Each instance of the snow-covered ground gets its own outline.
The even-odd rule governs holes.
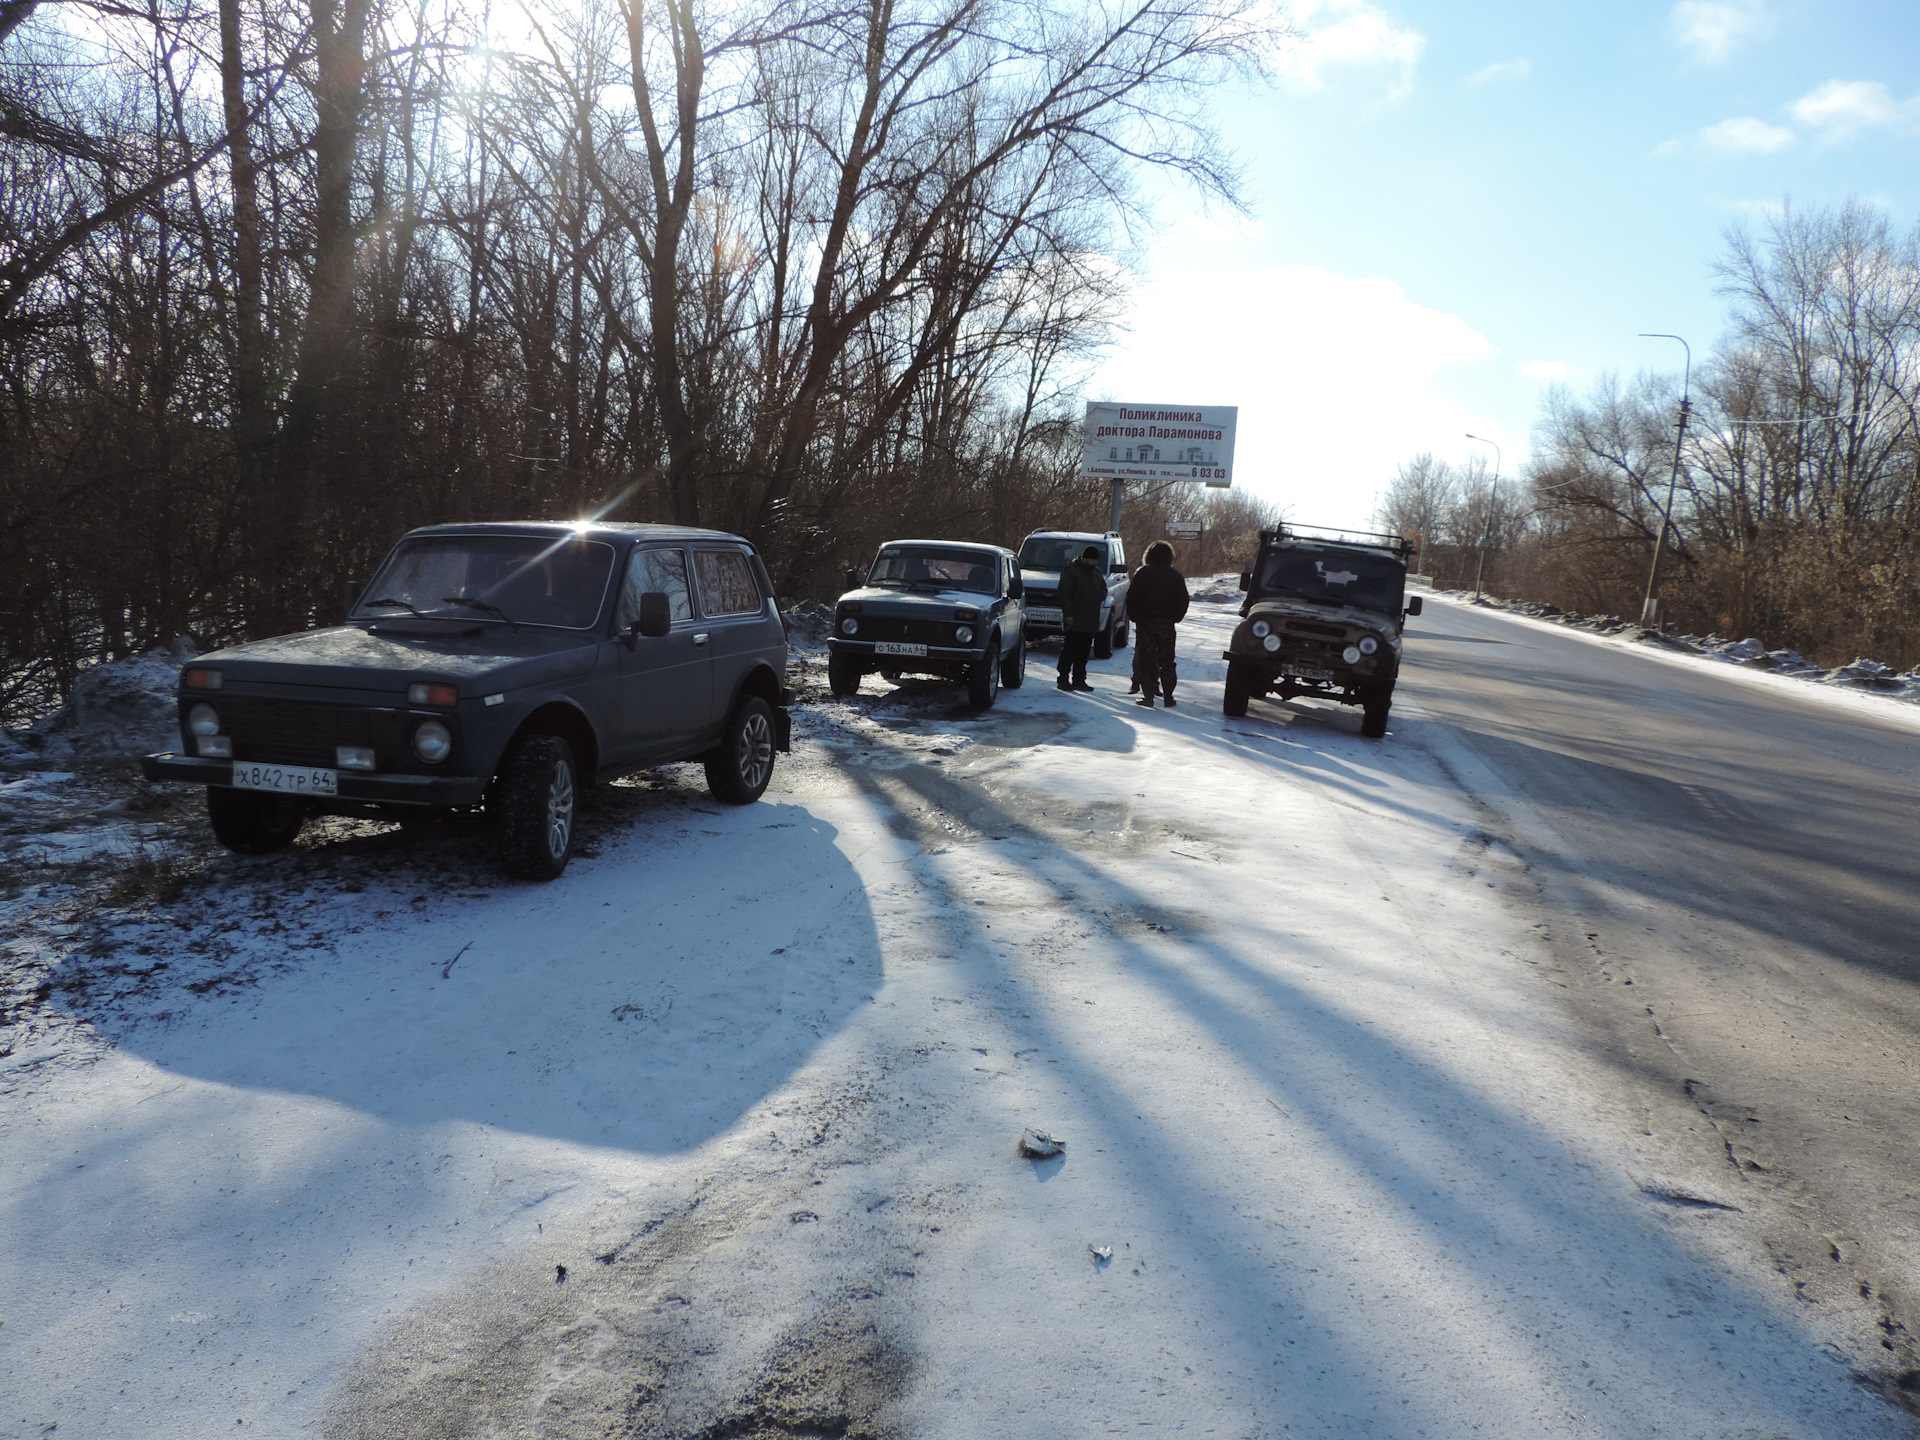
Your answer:
[[[689,766],[633,778],[603,799],[585,854],[550,887],[498,882],[478,836],[323,826],[292,855],[249,861],[130,831],[147,867],[105,875],[43,855],[33,884],[6,899],[9,1040],[0,1075],[0,1435],[200,1437],[218,1430],[340,1436],[1052,1435],[1886,1437],[1910,1423],[1853,1379],[1875,1356],[1868,1308],[1798,1305],[1759,1244],[1751,1197],[1702,1186],[1688,1126],[1648,1123],[1641,1095],[1590,1053],[1563,1007],[1512,857],[1475,823],[1472,755],[1435,736],[1360,740],[1357,713],[1222,719],[1219,655],[1239,597],[1222,589],[1183,626],[1180,708],[1140,710],[1125,697],[1127,651],[1097,669],[1095,695],[1057,693],[1047,655],[984,717],[932,682],[808,704],[767,798],[742,810],[712,804]],[[1015,1143],[1031,1127],[1066,1140],[1061,1159],[1022,1159]]]

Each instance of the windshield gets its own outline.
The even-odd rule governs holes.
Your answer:
[[[998,593],[998,564],[995,556],[982,552],[927,546],[890,545],[882,547],[868,577],[869,585],[956,589],[991,594]]]
[[[1277,547],[1266,552],[1252,589],[1256,598],[1285,593],[1316,600],[1350,604],[1372,610],[1397,614],[1402,604],[1405,568],[1394,560],[1357,551]]]
[[[599,614],[612,569],[614,549],[605,543],[579,539],[505,535],[425,537],[402,543],[366,589],[353,618],[375,619],[414,614],[435,618],[527,624],[579,629],[592,626]]]
[[[1023,544],[1019,554],[1019,563],[1022,567],[1045,570],[1062,570],[1080,558],[1090,542],[1084,539],[1030,537]],[[1096,546],[1102,554],[1101,569],[1106,568],[1104,547]]]

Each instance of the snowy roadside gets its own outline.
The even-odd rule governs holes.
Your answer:
[[[1884,716],[1904,713],[1919,724],[1920,707],[1920,667],[1897,673],[1892,666],[1863,657],[1841,667],[1825,670],[1791,650],[1768,651],[1757,638],[1729,641],[1717,636],[1670,636],[1613,617],[1580,615],[1538,603],[1488,599],[1481,603],[1508,619],[1684,663],[1704,664],[1769,687],[1785,686],[1783,693],[1816,694],[1846,702],[1865,701],[1859,710]],[[1476,602],[1464,591],[1430,590],[1421,592],[1444,603],[1472,607]]]
[[[1038,652],[1026,687],[979,717],[931,682],[833,703],[803,658],[797,746],[761,805],[715,807],[681,767],[612,787],[574,869],[548,888],[494,882],[477,837],[323,827],[289,856],[256,861],[186,852],[166,886],[116,898],[71,877],[0,900],[0,916],[50,988],[7,1016],[32,1037],[0,1063],[3,1435],[201,1436],[216,1428],[338,1435],[1100,1434],[1847,1436],[1901,1433],[1906,1422],[1852,1380],[1871,1363],[1870,1314],[1795,1306],[1760,1249],[1746,1201],[1687,1182],[1687,1156],[1642,1146],[1621,1119],[1623,1083],[1581,1057],[1512,857],[1488,841],[1455,778],[1466,764],[1408,709],[1384,744],[1359,740],[1353,712],[1296,704],[1230,722],[1219,715],[1220,652],[1239,596],[1224,595],[1183,626],[1181,708],[1147,712],[1126,703],[1123,651],[1083,697],[1059,695]],[[1061,1159],[1022,1160],[1014,1141],[1031,1127],[1066,1139]]]

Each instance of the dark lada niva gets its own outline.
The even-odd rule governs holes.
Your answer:
[[[183,672],[178,701],[183,751],[144,758],[147,777],[204,784],[215,837],[235,852],[264,853],[290,845],[309,814],[341,813],[407,820],[437,810],[480,808],[497,823],[504,867],[519,878],[552,879],[562,872],[573,850],[579,786],[653,764],[700,758],[714,796],[741,805],[756,800],[770,781],[775,751],[788,749],[785,633],[763,564],[747,541],[721,532],[635,524],[486,523],[429,527],[406,534],[351,603],[345,625],[238,645],[201,657]]]
[[[1421,613],[1420,596],[1403,603],[1407,567],[1414,548],[1398,536],[1287,526],[1262,532],[1254,567],[1241,576],[1241,588],[1249,593],[1228,651],[1223,710],[1227,716],[1245,716],[1250,698],[1271,692],[1281,699],[1311,694],[1363,707],[1361,734],[1374,739],[1384,736],[1401,658],[1403,617]]]
[[[1027,638],[1020,580],[1013,552],[1000,547],[966,542],[903,540],[882,545],[863,586],[856,570],[846,572],[850,590],[837,601],[829,647],[829,687],[836,697],[854,694],[866,673],[934,675],[966,683],[974,707],[991,707],[1001,686],[1014,690],[1024,683]]]
[[[1102,551],[1101,570],[1109,585],[1094,643],[1093,658],[1106,659],[1128,644],[1127,594],[1131,584],[1124,545],[1120,535],[1046,530],[1030,533],[1023,541],[1017,558],[1025,588],[1031,639],[1063,634],[1063,617],[1058,594],[1061,570],[1078,561],[1089,544]]]

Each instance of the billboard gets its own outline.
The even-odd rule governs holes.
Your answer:
[[[1089,402],[1087,406],[1082,474],[1090,479],[1159,482],[1188,481],[1218,488],[1231,487],[1237,407]]]

